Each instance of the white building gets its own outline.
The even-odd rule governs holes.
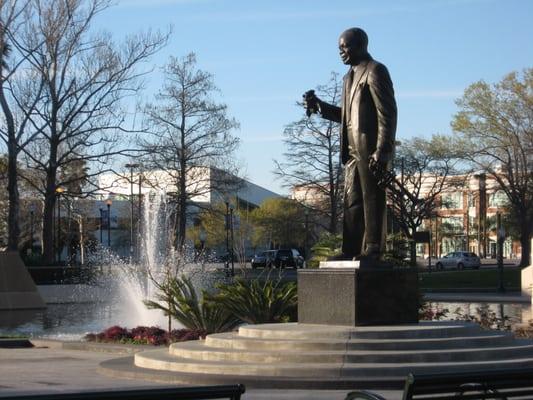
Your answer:
[[[100,229],[95,232],[95,236],[102,239],[102,244],[107,245],[109,234],[112,249],[122,255],[127,255],[129,251],[129,234],[119,226],[128,225],[120,222],[129,221],[132,211],[135,219],[140,218],[139,205],[139,198],[145,198],[149,195],[163,193],[171,195],[177,192],[176,183],[176,177],[173,171],[154,170],[150,171],[126,171],[121,174],[110,173],[101,175],[99,179],[100,190],[91,209],[92,216],[100,220],[99,226],[103,226],[102,233]],[[260,206],[266,199],[280,197],[280,195],[251,182],[212,168],[195,168],[187,176],[187,190],[192,204],[188,210],[188,225],[194,224],[196,213],[207,206],[223,202],[230,202],[240,208],[251,210]],[[107,206],[110,202],[110,228],[107,227]]]

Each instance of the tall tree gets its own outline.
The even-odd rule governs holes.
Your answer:
[[[400,185],[394,185],[387,191],[395,222],[411,243],[410,250],[411,264],[416,265],[416,247],[413,238],[414,234],[424,221],[434,216],[438,207],[442,205],[440,199],[443,192],[463,187],[467,175],[458,175],[458,169],[459,161],[456,154],[449,147],[450,138],[440,135],[434,135],[430,140],[415,138],[404,142],[398,147],[394,162],[394,172]],[[397,190],[401,186],[406,190]]]
[[[337,232],[342,209],[341,199],[342,195],[342,166],[340,162],[340,141],[339,124],[317,117],[308,117],[304,115],[301,119],[290,124],[284,130],[284,141],[286,148],[284,155],[285,161],[275,161],[275,173],[284,180],[286,186],[293,188],[297,191],[295,198],[316,212],[320,217],[316,221],[325,220],[322,224],[326,230],[333,234]],[[328,83],[317,87],[318,96],[331,104],[337,104],[341,101],[342,85],[338,74],[332,73]]]
[[[231,133],[239,124],[227,115],[227,106],[212,100],[218,90],[215,85],[211,74],[198,68],[195,54],[191,53],[180,59],[172,57],[163,69],[164,77],[164,84],[152,103],[147,104],[144,108],[146,131],[150,134],[142,138],[141,145],[147,154],[145,165],[156,170],[162,170],[168,176],[172,189],[166,189],[173,192],[176,209],[175,217],[174,244],[177,249],[181,249],[185,243],[188,209],[194,199],[201,201],[204,195],[220,192],[231,192],[241,181],[235,177],[234,154],[240,140]]]
[[[57,187],[75,184],[71,179],[82,179],[88,183],[91,177],[110,168],[110,157],[124,153],[124,148],[118,144],[125,131],[124,122],[126,111],[122,108],[124,98],[135,95],[142,87],[141,77],[145,72],[138,68],[166,43],[168,35],[150,32],[131,35],[121,44],[115,44],[110,35],[105,33],[92,33],[91,28],[96,17],[110,5],[110,0],[32,0],[31,4],[35,12],[34,17],[27,19],[22,33],[14,43],[18,50],[27,58],[33,72],[43,87],[43,94],[31,116],[31,129],[39,134],[32,142],[32,146],[24,149],[26,159],[31,168],[41,173],[42,181],[38,187],[44,198],[43,227],[43,254],[45,262],[52,262],[54,255],[52,226]],[[66,172],[86,163],[91,165],[91,170],[81,175]],[[61,179],[68,176],[67,181]]]
[[[7,217],[8,203],[8,194],[6,189],[7,177],[7,158],[4,156],[0,156],[0,218],[0,249],[4,249],[7,245],[8,239]]]
[[[452,125],[458,140],[454,147],[464,150],[461,156],[477,169],[481,169],[498,183],[499,189],[505,193],[509,201],[510,210],[520,228],[521,256],[521,266],[527,265],[531,255],[530,240],[533,229],[533,68],[527,68],[520,74],[513,72],[504,77],[500,82],[490,85],[483,81],[476,82],[468,87],[461,98],[456,101],[461,110],[453,117]]]
[[[19,174],[18,161],[21,150],[30,143],[33,137],[32,135],[25,135],[30,116],[42,92],[42,86],[32,73],[25,71],[27,57],[19,52],[14,44],[24,21],[33,17],[29,1],[12,0],[0,2],[0,107],[2,112],[0,126],[0,137],[7,147],[7,169],[6,173],[8,193],[7,216],[7,249],[12,250],[17,250],[19,246],[20,228],[19,223],[20,217]],[[34,47],[29,47],[27,51],[32,51],[41,44],[34,43]],[[21,76],[17,78],[16,72],[22,70]]]

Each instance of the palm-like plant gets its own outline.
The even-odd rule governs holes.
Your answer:
[[[296,319],[297,303],[297,288],[295,284],[291,282],[283,284],[279,281],[266,280],[262,282],[258,280],[245,281],[243,280],[237,280],[232,284],[222,284],[218,286],[219,292],[215,295],[208,297],[209,301],[219,305],[230,314],[243,321],[252,324],[286,322]]]
[[[206,293],[202,291],[202,299],[198,296],[194,287],[190,280],[184,276],[180,277],[169,277],[164,284],[160,285],[158,294],[155,301],[151,300],[145,301],[145,305],[149,308],[162,310],[165,314],[170,316],[178,321],[187,328],[212,333],[230,331],[238,325],[240,321],[228,312],[217,303],[206,301]]]

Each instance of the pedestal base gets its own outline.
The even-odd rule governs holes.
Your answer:
[[[0,252],[0,310],[42,309],[47,308],[23,262],[17,252]]]
[[[410,269],[369,268],[360,269],[356,268],[320,268],[322,269],[298,270],[298,323],[357,326],[362,325],[382,325],[412,323],[418,323],[418,289],[417,272]]]

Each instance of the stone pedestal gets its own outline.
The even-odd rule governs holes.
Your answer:
[[[523,297],[531,297],[531,302],[533,307],[533,292],[532,294],[533,286],[533,253],[532,251],[530,258],[529,266],[522,269],[521,274],[521,289]],[[531,241],[531,247],[533,250],[533,238]]]
[[[46,306],[35,285],[26,267],[17,252],[0,252],[0,310],[44,309]]]
[[[358,264],[351,264],[357,267],[348,267],[345,261],[343,267],[337,268],[329,266],[325,268],[304,270],[298,270],[298,323],[356,326],[361,325],[382,325],[412,323],[418,323],[418,284],[417,271],[410,269],[380,268],[365,267],[360,269]]]

